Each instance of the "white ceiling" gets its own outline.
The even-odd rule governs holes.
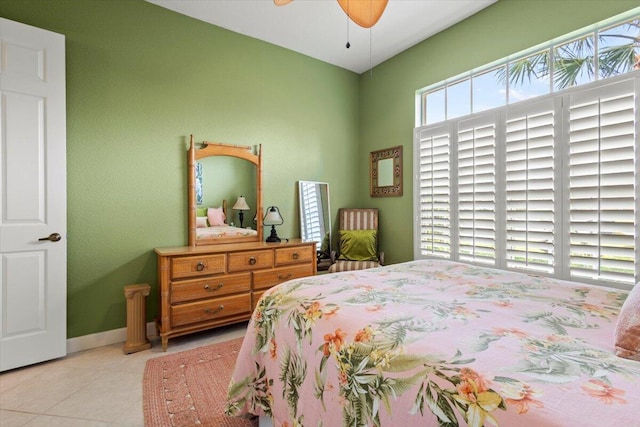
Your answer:
[[[470,16],[498,0],[390,0],[381,18],[371,30],[360,27],[348,19],[336,0],[296,0],[284,6],[276,6],[272,0],[146,0],[160,6],[223,28],[274,44],[358,73],[366,71],[425,39]],[[347,39],[352,47],[346,49]]]

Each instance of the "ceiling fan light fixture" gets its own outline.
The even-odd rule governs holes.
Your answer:
[[[353,22],[364,28],[371,28],[376,24],[382,15],[387,5],[388,0],[337,0],[342,9]]]
[[[389,0],[337,0],[340,6],[350,19],[359,26],[366,28],[371,28],[376,24],[382,15]],[[273,0],[276,6],[282,6],[290,3],[294,0]]]

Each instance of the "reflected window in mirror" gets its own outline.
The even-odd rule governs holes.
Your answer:
[[[379,197],[402,196],[403,192],[402,150],[402,146],[397,146],[382,150],[374,151],[370,153],[370,197]]]
[[[301,236],[302,241],[309,242],[313,241],[317,243],[317,249],[321,258],[328,258],[331,251],[331,226],[329,196],[329,184],[325,182],[303,181],[299,181],[299,193]]]

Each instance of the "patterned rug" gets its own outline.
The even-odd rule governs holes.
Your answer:
[[[226,400],[227,389],[236,358],[242,342],[242,338],[210,345],[178,353],[151,359],[146,362],[143,380],[143,407],[145,427],[190,427],[194,426],[211,427],[254,427],[258,425],[257,419],[251,420],[225,416],[223,411]]]

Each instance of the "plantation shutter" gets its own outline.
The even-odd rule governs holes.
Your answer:
[[[570,241],[569,254],[570,260],[569,271],[572,278],[612,281],[633,284],[636,269],[635,240],[638,219],[636,210],[638,190],[635,186],[637,134],[636,113],[637,103],[633,79],[570,95],[569,105],[569,229]]]
[[[451,172],[450,155],[451,139],[448,127],[441,127],[418,131],[419,167],[419,227],[419,250],[421,255],[451,258],[451,185],[450,176]]]
[[[318,193],[319,189],[318,185],[303,185],[299,187],[302,194],[304,210],[304,218],[302,225],[307,240],[322,241],[323,235],[321,228],[320,211],[320,207],[317,203],[321,196]]]
[[[555,144],[555,119],[554,102],[550,100],[517,109],[509,108],[505,126],[506,154],[505,178],[506,190],[505,208],[506,212],[506,267],[514,269],[542,272],[550,274],[554,274],[555,256],[555,178],[554,156]]]
[[[495,114],[486,114],[475,119],[460,121],[458,128],[458,252],[460,261],[471,261],[486,264],[495,265],[496,257],[496,126]]]

